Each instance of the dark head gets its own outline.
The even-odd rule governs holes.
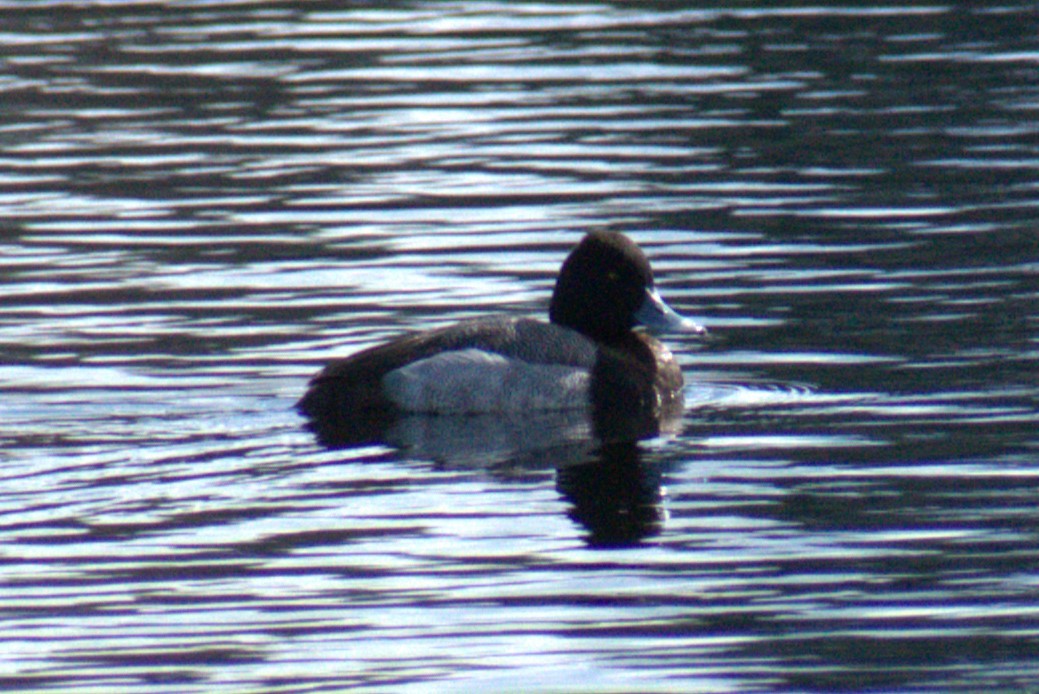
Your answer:
[[[655,290],[651,268],[641,249],[632,241],[621,233],[596,231],[588,234],[571,253],[562,266],[551,301],[550,318],[553,323],[572,328],[597,341],[608,343],[621,340],[637,325],[642,325],[654,332],[681,330],[701,333],[705,330],[695,323],[681,317],[665,304]]]

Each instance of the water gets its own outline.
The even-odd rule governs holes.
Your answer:
[[[318,2],[64,3],[0,3],[0,355],[0,680],[5,688],[117,691],[321,691],[358,686],[391,691],[556,690],[614,691],[1023,690],[1039,687],[1039,378],[1039,238],[1035,229],[1039,150],[1039,21],[1031,4],[686,8],[664,4],[394,3],[381,7]],[[319,446],[292,407],[319,365],[397,334],[491,312],[543,316],[557,267],[584,229],[625,229],[647,250],[670,304],[709,323],[712,340],[668,339],[686,371],[688,407],[676,431],[658,439],[596,452],[569,421],[405,420],[382,445],[334,451]]]

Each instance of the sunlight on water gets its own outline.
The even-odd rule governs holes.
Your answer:
[[[1029,8],[1014,6],[680,8],[608,4],[424,3],[380,8],[291,3],[53,3],[0,2],[5,73],[0,79],[0,278],[0,408],[1,672],[5,688],[113,691],[485,690],[690,691],[1026,691],[1039,685],[1035,647],[1039,422],[1035,181],[1036,34]],[[322,447],[293,406],[320,365],[399,335],[491,313],[544,318],[559,264],[586,229],[624,230],[647,251],[662,296],[710,326],[710,338],[666,337],[685,374],[686,410],[650,441],[597,443],[584,414],[399,418],[380,440],[340,449]]]

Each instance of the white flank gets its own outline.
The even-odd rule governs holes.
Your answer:
[[[384,391],[389,400],[404,411],[451,414],[573,409],[589,407],[589,374],[587,369],[571,366],[535,364],[472,348],[445,352],[410,364],[387,374],[383,380]]]

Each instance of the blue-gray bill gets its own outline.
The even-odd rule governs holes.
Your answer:
[[[703,335],[707,333],[706,327],[693,320],[682,316],[665,303],[655,288],[648,288],[642,305],[635,314],[636,321],[654,334],[660,334],[672,332],[685,332]]]

